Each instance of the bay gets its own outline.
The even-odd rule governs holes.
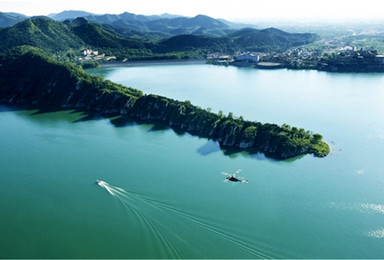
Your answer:
[[[306,156],[285,161],[274,161],[263,156],[243,153],[230,154],[220,149],[215,142],[147,124],[130,123],[124,126],[113,125],[114,118],[89,118],[82,113],[71,110],[59,111],[41,111],[1,106],[0,119],[0,228],[1,258],[384,258],[384,252],[384,163],[381,158],[384,153],[384,76],[380,74],[339,74],[313,71],[269,70],[203,65],[199,64],[102,68],[88,71],[118,83],[180,100],[189,100],[194,104],[217,112],[221,110],[251,120],[281,124],[286,123],[322,134],[332,148],[331,154],[325,158]],[[239,175],[248,180],[248,184],[224,182],[225,176],[221,172],[232,172],[242,169]],[[96,178],[105,181],[114,195],[96,183]]]

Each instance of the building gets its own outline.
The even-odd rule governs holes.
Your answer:
[[[375,56],[377,61],[381,63],[384,63],[384,55],[377,55]]]
[[[240,61],[255,62],[255,63],[259,62],[259,55],[249,53],[245,53],[235,57],[236,61]]]
[[[99,55],[98,52],[99,51],[95,51],[90,49],[86,49],[82,51],[84,56],[95,56]]]

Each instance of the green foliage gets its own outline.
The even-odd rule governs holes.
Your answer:
[[[146,34],[133,33],[123,36],[116,33],[122,31],[114,27],[95,24],[83,18],[78,18],[70,22],[60,23],[44,17],[39,17],[23,21],[13,26],[0,30],[0,52],[4,52],[14,47],[26,45],[40,48],[43,52],[52,56],[60,62],[77,61],[82,48],[90,48],[110,56],[116,56],[117,60],[176,59],[205,58],[208,53],[217,52],[232,53],[246,50],[255,51],[284,50],[290,47],[307,43],[317,39],[315,34],[290,34],[273,28],[264,30],[248,29],[239,30],[234,33],[226,34],[222,33],[217,37],[202,35],[204,30],[199,27],[192,31],[178,32],[183,34],[159,41],[149,40]],[[189,19],[174,20],[173,26],[195,27],[195,23],[206,24],[212,30],[221,29],[226,30],[227,26],[216,20],[205,16],[199,16]],[[157,39],[162,38],[158,34]],[[160,21],[166,23],[170,21]]]
[[[78,18],[69,24],[72,32],[78,37],[83,40],[84,43],[90,46],[97,48],[101,47],[101,48],[124,49],[144,49],[151,46],[143,40],[137,40],[129,38],[124,38],[117,35],[113,33],[107,31],[99,25],[93,24],[89,22],[83,18]]]
[[[277,29],[272,28],[263,30],[252,29],[246,28],[222,37],[216,37],[202,36],[189,34],[176,36],[161,42],[157,50],[163,52],[167,52],[172,50],[185,51],[195,51],[200,50],[206,53],[211,52],[217,52],[232,53],[239,50],[260,51],[269,51],[284,50],[294,46],[298,46],[312,42],[318,39],[317,34],[290,34]]]
[[[87,61],[82,63],[81,65],[83,69],[96,68],[100,66],[98,62],[94,61],[90,60],[92,61]]]
[[[250,149],[254,149],[274,158],[282,159],[308,153],[312,153],[317,156],[321,157],[326,156],[329,152],[329,148],[327,144],[322,141],[322,136],[318,134],[312,135],[307,131],[286,125],[280,126],[273,124],[263,124],[256,122],[247,121],[241,118],[236,119],[232,116],[225,117],[222,111],[217,114],[211,112],[211,111],[194,106],[188,101],[183,102],[155,95],[145,95],[138,99],[133,106],[131,115],[142,120],[150,120],[161,121],[173,127],[182,129],[188,132],[219,141],[222,146],[235,147]]]
[[[1,84],[0,86],[1,100],[16,103],[48,105],[55,105],[63,107],[74,107],[106,113],[113,112],[117,113],[123,109],[128,109],[125,107],[132,99],[136,99],[144,94],[141,91],[113,83],[100,77],[90,75],[81,69],[68,64],[61,64],[42,54],[38,50],[33,48],[22,47],[11,51],[12,56],[4,56],[0,57],[1,68],[0,73]]]
[[[283,159],[307,153],[312,153],[317,156],[326,156],[329,152],[329,147],[323,140],[320,134],[311,135],[308,131],[287,125],[263,124],[234,117],[232,112],[226,118],[221,110],[218,114],[205,109],[195,106],[189,101],[179,101],[156,95],[145,95],[139,90],[116,84],[99,76],[91,76],[81,69],[72,65],[59,63],[41,53],[39,49],[24,46],[9,51],[8,55],[0,56],[0,102],[22,104],[51,105],[81,109],[88,111],[95,111],[105,114],[127,114],[139,120],[149,120],[157,122],[162,122],[168,125],[202,137],[207,137],[216,140],[223,146],[250,149],[262,152],[271,157],[279,159]]]
[[[13,26],[0,30],[0,53],[18,46],[29,45],[43,49],[51,53],[59,51],[65,51],[72,48],[77,49],[81,48],[83,42],[76,35],[72,34],[67,26],[59,22],[56,22],[47,18],[35,18],[33,19],[25,20]]]
[[[3,28],[11,26],[17,23],[26,19],[27,17],[23,15],[14,13],[8,13],[0,12],[0,28]]]

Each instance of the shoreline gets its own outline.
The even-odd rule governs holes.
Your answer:
[[[200,64],[205,64],[209,60],[205,59],[189,59],[173,60],[169,60],[163,59],[165,60],[146,60],[128,61],[124,62],[120,61],[118,62],[103,62],[98,65],[101,65],[99,66],[104,68],[109,67],[119,67],[123,66],[127,67],[136,66],[143,66],[164,65],[179,65]]]

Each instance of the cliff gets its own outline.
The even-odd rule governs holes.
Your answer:
[[[174,128],[183,130],[197,136],[209,138],[217,141],[224,147],[232,147],[261,152],[270,157],[278,159],[284,159],[304,154],[313,154],[319,157],[326,156],[329,152],[329,146],[322,140],[322,136],[318,134],[312,135],[307,131],[286,125],[280,126],[273,124],[264,124],[234,118],[230,116],[226,117],[195,106],[188,101],[183,102],[156,95],[144,95],[141,91],[119,85],[99,77],[91,76],[82,70],[72,66],[58,63],[40,54],[36,51],[24,51],[19,49],[11,54],[0,58],[0,102],[7,104],[40,105],[53,105],[65,108],[75,108],[81,110],[100,113],[106,115],[119,114],[141,121],[141,120],[164,123]]]

